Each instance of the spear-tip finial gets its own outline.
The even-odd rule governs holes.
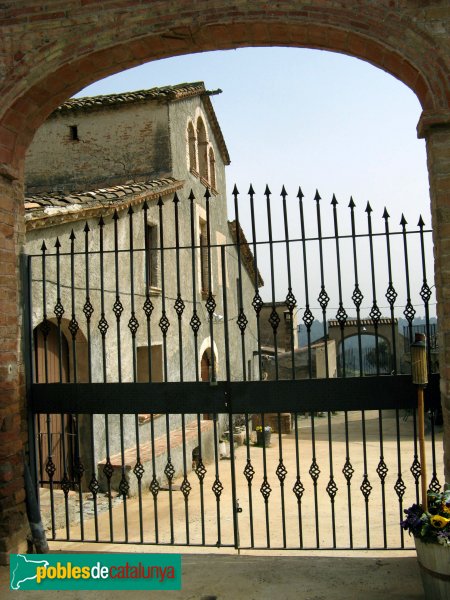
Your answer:
[[[390,218],[390,216],[385,206],[384,209],[383,213],[382,218],[386,220],[389,218]]]
[[[368,201],[366,207],[365,211],[369,216],[372,211],[373,213],[373,208],[372,210],[370,203]]]
[[[41,247],[41,251],[44,252],[47,250],[47,247],[44,240]]]
[[[304,196],[304,195],[300,186],[299,186],[297,194],[297,198],[299,198],[301,200]]]
[[[163,205],[164,207],[164,203],[162,199],[162,197],[160,194],[157,205],[158,207],[162,208]]]
[[[112,217],[114,221],[117,221],[119,219],[119,215],[118,214],[117,209],[115,209],[113,215],[113,217]]]
[[[174,195],[173,202],[174,204],[178,204],[180,200],[179,199],[178,194],[177,196],[177,192],[175,192]]]
[[[350,199],[348,207],[353,210],[356,206],[355,204],[352,196],[350,196]]]
[[[232,195],[235,196],[239,195],[239,192],[237,188],[236,184],[234,184],[233,191],[232,190]]]
[[[314,198],[315,201],[318,202],[321,200],[321,197],[318,191],[318,189],[316,189],[316,192]]]
[[[131,203],[127,212],[128,215],[130,215],[134,214],[134,211],[132,206]]]
[[[407,222],[403,213],[402,214],[400,224],[403,227],[405,227],[407,223]]]
[[[248,191],[248,194],[251,196],[253,196],[255,193],[254,189],[251,183]]]
[[[76,237],[73,229],[72,227],[71,233],[69,237],[70,240],[73,241],[77,238]]]
[[[83,231],[87,234],[90,230],[89,226],[87,221],[86,221]]]
[[[334,193],[333,194],[331,204],[334,207],[336,207],[338,203],[338,202]]]
[[[287,195],[288,195],[286,191],[284,184],[282,187],[281,194],[280,194],[283,199],[284,201]]]
[[[192,189],[191,188],[188,198],[192,203],[195,198],[195,196]]]
[[[61,247],[61,244],[59,240],[59,237],[57,237],[55,242],[54,247],[58,249]]]
[[[209,200],[211,197],[211,193],[209,187],[206,187],[204,196],[206,200]]]
[[[271,192],[267,184],[266,185],[264,194],[267,196],[268,196],[272,193]]]
[[[145,200],[142,207],[142,210],[147,211],[149,207],[147,201]]]
[[[423,228],[425,225],[425,221],[424,223],[423,219],[421,214],[418,222],[418,227]]]
[[[103,216],[101,216],[99,222],[100,223],[98,223],[101,228],[103,227],[105,223],[104,222]]]

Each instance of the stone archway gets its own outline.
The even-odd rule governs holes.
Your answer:
[[[9,3],[2,9],[0,125],[0,282],[0,364],[1,376],[0,452],[3,466],[0,476],[0,504],[2,519],[0,535],[0,562],[8,562],[8,552],[23,549],[25,541],[25,521],[22,452],[27,437],[20,416],[23,412],[25,391],[23,362],[21,352],[19,255],[22,247],[24,232],[23,209],[23,167],[26,150],[37,128],[58,104],[86,85],[102,77],[153,59],[207,50],[276,45],[325,49],[359,57],[387,71],[410,87],[417,95],[424,111],[418,126],[419,135],[426,138],[431,195],[436,265],[435,272],[440,330],[441,388],[446,429],[446,476],[450,479],[450,280],[447,265],[450,258],[450,62],[447,40],[450,17],[445,6],[433,8],[414,6],[390,7],[391,2],[364,3],[354,0],[339,8],[333,0],[307,4],[286,0],[273,6],[260,0],[241,2],[217,0],[214,4],[201,0],[195,4],[162,0],[150,3],[131,0],[119,3],[107,0],[101,6],[72,0],[65,1],[64,10],[38,6],[30,0],[25,0],[19,4]]]

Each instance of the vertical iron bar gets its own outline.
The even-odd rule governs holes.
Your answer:
[[[282,533],[283,537],[283,548],[286,548],[286,517],[285,506],[284,483],[287,474],[287,470],[285,466],[283,461],[282,440],[281,427],[282,429],[281,418],[281,413],[277,413],[279,458],[278,466],[276,470],[276,474],[279,480],[280,486],[281,508]],[[264,433],[262,438],[265,439]]]
[[[113,306],[113,311],[116,317],[116,330],[118,369],[118,381],[122,383],[121,345],[121,328],[120,321],[123,310],[123,306],[120,297],[120,289],[119,280],[120,280],[119,265],[118,221],[119,215],[116,209],[113,214],[114,228],[114,255],[115,277],[115,302]],[[123,412],[119,416],[120,441],[121,457],[121,484],[126,486],[125,455],[123,417]],[[124,529],[125,542],[128,541],[127,493],[122,494],[123,503]]]
[[[333,548],[336,548],[336,532],[335,509],[335,497],[338,490],[337,486],[334,479],[333,464],[332,434],[331,417],[330,411],[327,411],[328,427],[328,444],[329,456],[330,474],[329,481],[327,487],[327,492],[330,498],[331,504],[332,530],[333,544]]]
[[[349,535],[349,539],[350,549],[353,549],[353,530],[352,513],[351,490],[351,481],[354,471],[350,461],[349,442],[348,414],[347,409],[344,413],[345,425],[345,438],[346,456],[346,460],[342,471],[346,480],[347,486],[347,505],[348,515]]]
[[[408,322],[409,329],[410,345],[413,341],[413,323],[414,317],[416,312],[411,302],[410,288],[409,265],[408,255],[407,240],[407,235],[406,228],[407,222],[403,214],[400,223],[402,227],[402,232],[404,255],[405,269],[407,300],[405,308],[404,313],[403,313]]]
[[[302,506],[301,504],[304,491],[304,487],[301,481],[300,470],[299,442],[298,427],[298,413],[294,413],[295,448],[296,472],[296,481],[293,488],[293,491],[297,498],[298,514],[299,536],[299,546],[301,550],[303,547],[303,537],[302,514]]]
[[[148,203],[145,201],[142,208],[143,212],[144,243],[145,245],[144,255],[145,263],[145,300],[142,308],[146,316],[147,349],[148,381],[152,383],[152,353],[151,351],[152,347],[151,324],[150,320],[154,309],[154,307],[150,297],[150,279],[149,274],[151,261],[150,258],[150,248],[148,220]]]
[[[190,324],[194,337],[194,357],[195,381],[199,382],[198,332],[201,325],[197,312],[197,287],[196,252],[195,223],[195,211],[194,204],[195,196],[191,188],[191,190],[188,198],[190,202],[190,223],[191,245],[191,261],[192,283],[192,295],[193,311]],[[197,431],[199,455],[195,470],[197,476],[199,481],[200,491],[200,503],[201,523],[202,545],[205,545],[205,527],[204,504],[204,489],[203,482],[206,471],[203,464],[202,455],[201,430],[201,418],[200,413],[197,413]]]
[[[359,287],[358,268],[356,242],[355,220],[354,213],[355,204],[351,196],[349,204],[351,219],[351,231],[353,254],[353,262],[355,284],[352,299],[356,309],[357,321],[358,350],[360,378],[364,375],[363,367],[362,352],[361,327],[360,309],[362,301],[364,297]]]
[[[269,500],[271,489],[267,476],[267,458],[266,454],[265,433],[265,424],[264,413],[261,413],[261,422],[263,445],[263,483],[260,490],[263,496],[265,505],[266,535],[266,540],[267,548],[270,548],[270,530],[269,507]]]
[[[316,540],[316,548],[319,549],[320,547],[319,524],[319,516],[318,499],[317,482],[320,474],[320,470],[316,458],[316,452],[315,429],[315,422],[314,411],[311,411],[310,415],[311,421],[311,432],[312,454],[312,463],[310,468],[309,473],[313,481],[314,493],[315,526]]]
[[[269,318],[269,322],[272,327],[273,333],[273,339],[275,363],[275,380],[279,379],[278,348],[277,343],[277,331],[280,321],[279,315],[276,310],[275,291],[274,261],[273,250],[272,222],[271,217],[270,198],[271,192],[267,185],[266,186],[265,191],[267,211],[268,230],[269,240],[270,263],[271,281],[271,288],[272,310]]]
[[[86,221],[84,229],[84,248],[85,270],[85,303],[83,307],[83,312],[86,318],[87,339],[88,349],[88,381],[92,384],[92,361],[91,338],[91,318],[94,311],[91,303],[90,296],[89,256],[89,234],[90,228]],[[91,454],[91,478],[88,487],[92,494],[94,509],[94,518],[95,540],[99,541],[98,515],[97,496],[99,488],[96,472],[94,429],[94,415],[90,414],[89,418]]]
[[[60,249],[61,245],[58,236],[55,243],[56,253],[56,303],[54,311],[57,320],[58,338],[58,354],[59,376],[59,383],[63,383],[62,345],[62,339],[61,320],[65,311],[61,301],[60,261]],[[62,455],[63,471],[63,475],[60,484],[64,494],[65,514],[66,538],[68,541],[70,538],[70,530],[69,513],[68,494],[71,486],[69,481],[67,469],[66,426],[66,416],[62,413],[60,414],[61,428],[60,436],[61,444],[59,451]],[[61,465],[61,455],[59,462]]]
[[[305,310],[302,319],[306,327],[307,331],[308,359],[308,375],[311,380],[312,377],[312,360],[311,337],[311,327],[314,320],[314,317],[310,309],[309,298],[308,270],[307,263],[306,240],[303,206],[303,193],[300,186],[298,192],[300,218],[301,230],[302,249],[303,259],[304,278],[305,298]]]
[[[381,313],[377,304],[376,295],[375,266],[374,262],[373,239],[371,216],[372,209],[368,201],[366,209],[368,224],[369,247],[370,253],[372,289],[373,304],[369,315],[371,318],[373,323],[375,334],[375,345],[376,367],[376,373],[378,377],[380,374],[379,345],[378,327],[381,317]]]
[[[383,214],[383,218],[385,221],[385,231],[388,266],[388,287],[385,296],[390,306],[391,329],[392,345],[392,355],[391,374],[397,374],[397,343],[396,345],[397,333],[396,329],[397,325],[395,320],[394,307],[397,297],[397,293],[394,288],[393,283],[392,273],[391,256],[390,241],[389,220],[390,216],[385,207]]]
[[[345,343],[344,329],[348,316],[343,305],[342,291],[341,272],[340,251],[338,227],[337,212],[337,200],[334,194],[333,195],[332,201],[333,211],[334,228],[336,252],[337,272],[338,284],[339,306],[336,316],[336,318],[340,325],[341,341],[341,352],[340,356],[342,357],[342,377],[346,377]]]
[[[396,417],[396,434],[397,456],[397,463],[398,467],[397,480],[394,489],[397,494],[399,502],[399,521],[403,520],[403,496],[405,492],[406,488],[403,481],[402,476],[402,472],[400,432],[399,409],[396,409],[395,413]],[[402,527],[400,527],[400,532],[401,548],[404,548],[404,531]]]
[[[70,237],[71,243],[70,253],[71,285],[71,320],[69,324],[69,328],[72,337],[73,371],[73,382],[78,383],[76,337],[79,329],[80,328],[76,319],[75,308],[75,241],[76,237],[72,228]],[[80,513],[80,527],[81,539],[84,540],[84,521],[83,506],[82,485],[81,480],[85,469],[80,460],[79,417],[79,413],[75,413],[75,420],[76,434],[75,443],[75,469],[78,482],[78,489]]]
[[[383,428],[383,422],[382,411],[381,408],[378,412],[379,430],[379,440],[380,460],[377,468],[377,472],[379,476],[381,485],[382,501],[383,534],[383,540],[385,550],[387,547],[387,534],[386,511],[385,488],[385,480],[388,470],[384,460]]]
[[[88,379],[91,384],[92,380],[92,362],[91,339],[91,318],[94,311],[90,299],[89,265],[89,232],[90,230],[87,221],[83,230],[85,234],[84,239],[85,272],[85,291],[86,289],[85,303],[83,307],[83,312],[86,318],[88,349]]]
[[[238,550],[240,546],[238,516],[238,500],[236,496],[235,458],[234,448],[233,425],[232,399],[229,387],[226,392],[226,404],[228,408],[228,424],[230,435],[230,446],[232,497],[233,530],[234,534],[234,547]],[[228,317],[227,292],[226,281],[226,276],[227,272],[226,265],[226,248],[222,245],[220,249],[221,257],[223,301],[224,321],[224,346],[225,354],[226,380],[228,384],[231,380],[230,357]]]
[[[181,296],[180,275],[180,250],[179,227],[179,218],[178,207],[179,199],[176,191],[173,199],[174,207],[175,232],[176,270],[176,277],[177,295],[174,307],[178,317],[179,360],[179,370],[180,382],[184,380],[183,371],[183,350],[182,327],[182,317],[185,307],[184,303]],[[186,543],[189,544],[190,535],[189,530],[189,495],[191,487],[188,481],[187,476],[186,447],[185,418],[185,414],[181,413],[182,433],[183,474],[183,482],[181,488],[184,497],[185,509],[185,517]]]
[[[106,383],[107,379],[106,356],[106,334],[109,326],[105,317],[104,280],[104,237],[103,228],[105,224],[102,215],[99,221],[99,242],[100,252],[99,256],[100,266],[100,287],[101,309],[101,317],[98,326],[102,339],[102,353],[103,375],[103,383]],[[105,439],[106,461],[104,471],[107,478],[108,496],[108,506],[109,520],[110,540],[112,543],[114,536],[112,510],[112,501],[111,478],[113,471],[110,459],[109,428],[109,416],[106,412],[104,416],[105,422]]]
[[[238,311],[237,324],[241,333],[241,345],[242,367],[243,381],[247,381],[246,366],[245,337],[245,330],[247,322],[243,307],[242,280],[241,248],[241,230],[239,217],[238,198],[239,193],[235,184],[233,191],[235,213],[236,229],[236,245],[238,264],[238,276],[239,280],[238,291]]]
[[[314,199],[316,202],[317,226],[318,230],[319,252],[321,285],[321,290],[318,299],[318,301],[322,308],[323,328],[325,359],[325,365],[326,379],[329,375],[328,346],[327,337],[327,329],[326,310],[329,300],[328,294],[325,289],[324,275],[323,256],[322,236],[321,223],[320,202],[321,198],[317,189]]]
[[[294,338],[294,332],[293,328],[294,324],[293,317],[293,311],[297,304],[296,299],[292,291],[290,256],[290,248],[288,224],[286,200],[287,193],[283,184],[281,195],[283,204],[283,212],[285,236],[286,255],[288,282],[288,292],[285,299],[286,305],[289,311],[290,321],[290,327],[291,331],[290,338],[291,363],[292,375],[292,379],[296,380],[295,365]]]
[[[257,340],[258,350],[258,360],[259,380],[262,380],[262,364],[261,349],[260,326],[260,313],[263,303],[259,291],[259,287],[260,283],[258,275],[257,246],[254,207],[254,190],[251,184],[249,189],[251,217],[252,239],[254,263],[254,296],[252,301],[252,305],[255,311],[256,319]],[[251,486],[248,491],[251,499]],[[253,529],[250,534],[253,541]],[[247,444],[247,450],[249,453],[249,444]],[[249,440],[248,434],[246,439]]]
[[[211,346],[211,381],[216,382],[216,360],[214,346],[214,312],[216,305],[212,291],[212,274],[211,251],[211,226],[210,203],[211,194],[207,187],[204,195],[206,204],[206,216],[207,238],[208,273],[208,294],[206,302],[206,308],[209,315],[210,344]],[[214,416],[215,425],[216,427],[216,422],[217,416]]]
[[[47,318],[46,277],[46,252],[47,248],[44,240],[41,247],[42,255],[42,275],[43,297],[43,320],[41,328],[44,340],[44,369],[45,383],[49,383],[48,360],[48,354],[47,337],[50,331],[50,324]],[[52,445],[51,422],[50,414],[46,413],[47,443],[47,451],[48,455],[45,470],[49,478],[50,492],[51,525],[52,527],[52,539],[55,539],[55,513],[54,490],[53,478],[56,468],[53,462],[52,453]]]
[[[363,480],[360,489],[363,495],[365,503],[366,534],[366,538],[367,548],[370,549],[370,531],[369,508],[369,498],[372,488],[372,487],[368,478],[367,459],[366,432],[365,410],[362,410],[361,413],[362,435],[363,449],[363,469],[364,467]]]
[[[133,382],[137,383],[136,334],[139,327],[139,323],[136,317],[135,312],[134,283],[134,240],[133,217],[134,211],[131,204],[128,211],[129,221],[129,255],[130,277],[130,301],[131,315],[128,323],[128,327],[131,333],[132,339]],[[144,469],[141,461],[140,448],[139,415],[135,412],[136,463],[133,472],[137,479],[138,489],[139,523],[140,538],[141,544],[144,540],[143,527],[142,487],[142,480]],[[122,497],[125,498],[129,489],[128,481],[122,480],[126,484],[123,489]]]
[[[191,190],[188,198],[190,201],[190,222],[191,244],[191,258],[192,280],[192,291],[193,313],[191,318],[190,325],[194,335],[195,382],[199,382],[199,367],[198,344],[198,331],[201,324],[197,312],[197,284],[196,254],[195,225],[195,211],[194,204],[195,196],[191,188]]]
[[[162,315],[159,323],[163,336],[163,358],[164,382],[168,383],[168,368],[167,345],[167,334],[170,324],[166,315],[165,300],[165,271],[164,248],[164,234],[163,211],[164,203],[160,195],[158,203],[159,211],[160,246],[161,264],[161,289],[162,293],[161,297]],[[173,505],[173,493],[172,482],[175,471],[172,463],[171,452],[170,427],[170,414],[166,412],[166,433],[167,463],[164,472],[168,481],[169,493],[170,533],[171,544],[174,544],[174,528]]]

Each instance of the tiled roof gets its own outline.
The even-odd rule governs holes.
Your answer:
[[[239,224],[239,239],[241,250],[241,259],[242,263],[251,277],[253,283],[255,279],[255,265],[253,253],[251,251],[243,230]],[[236,220],[228,221],[229,230],[235,244],[237,244],[237,231]],[[264,282],[258,269],[257,275],[258,287],[264,286]]]
[[[201,94],[206,92],[205,87],[203,82],[196,82],[192,83],[184,83],[173,86],[157,87],[149,89],[137,91],[87,97],[71,98],[55,109],[54,114],[74,111],[74,110],[95,108],[103,106],[120,105],[131,103],[140,102],[148,100],[167,101],[184,99]]]
[[[131,183],[82,192],[67,193],[63,192],[52,192],[32,194],[25,194],[25,220],[27,229],[31,229],[53,225],[85,218],[102,214],[108,214],[116,209],[120,210],[141,202],[145,199],[150,200],[175,192],[183,186],[183,182],[170,177],[151,181]]]
[[[116,106],[153,100],[162,102],[167,101],[178,101],[201,95],[204,103],[205,108],[216,136],[217,142],[221,152],[223,160],[226,165],[230,164],[230,158],[227,147],[210,98],[211,92],[207,91],[203,82],[194,82],[192,83],[184,83],[172,86],[157,87],[145,90],[87,97],[73,98],[69,99],[54,110],[51,116],[62,114],[67,114],[76,111],[94,110],[103,107]]]

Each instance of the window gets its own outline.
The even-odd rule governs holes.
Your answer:
[[[208,145],[205,125],[203,120],[200,116],[197,121],[197,134],[198,156],[198,165],[199,175],[208,181],[208,166],[207,149]]]
[[[149,288],[158,288],[159,268],[158,243],[158,227],[152,223],[147,225],[145,244],[146,242],[147,256],[146,267],[147,279]]]
[[[70,126],[69,127],[70,135],[70,139],[73,141],[79,141],[78,132],[78,126],[76,125],[72,125]]]
[[[191,121],[188,126],[188,145],[189,163],[189,167],[191,171],[197,171],[196,143],[195,130]]]

